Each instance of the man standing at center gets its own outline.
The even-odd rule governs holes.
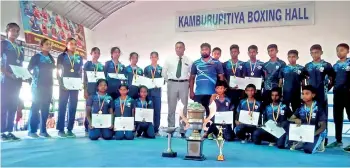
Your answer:
[[[176,56],[167,58],[163,67],[162,75],[167,83],[167,89],[168,111],[168,127],[175,127],[175,113],[177,102],[180,98],[184,106],[183,114],[187,117],[188,90],[189,92],[189,78],[192,62],[188,57],[184,56],[185,46],[184,42],[179,41],[175,45]],[[180,133],[182,138],[185,138],[185,134],[184,125],[180,123]]]
[[[209,104],[211,95],[215,93],[215,87],[218,77],[220,80],[224,80],[224,74],[222,65],[219,61],[215,59],[210,56],[211,52],[211,47],[209,43],[204,43],[200,46],[201,50],[201,58],[197,60],[192,64],[190,80],[190,98],[196,102],[201,103],[205,107],[206,111],[206,116],[209,116]],[[194,84],[196,81],[196,89],[194,93]]]

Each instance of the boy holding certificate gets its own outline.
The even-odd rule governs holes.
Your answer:
[[[236,136],[240,139],[242,143],[246,143],[247,135],[248,134],[253,134],[253,132],[257,129],[258,123],[260,117],[261,107],[261,102],[255,99],[256,89],[255,85],[249,83],[246,87],[245,91],[247,98],[240,101],[239,105],[237,108],[237,114],[235,118],[235,122],[236,126],[234,130]]]
[[[138,116],[137,111],[138,113],[137,109],[153,109],[153,103],[151,100],[147,100],[148,92],[148,91],[147,87],[143,86],[140,86],[139,90],[139,94],[140,98],[135,101],[135,112]],[[137,133],[137,137],[141,136],[141,135],[146,138],[155,138],[154,126],[153,126],[152,122],[140,121],[142,122],[136,122],[137,127],[136,131]],[[155,114],[151,114],[152,116]]]
[[[134,117],[135,115],[135,104],[134,99],[131,98],[128,94],[129,89],[127,85],[123,84],[119,87],[120,98],[119,96],[115,101],[114,99],[114,116],[117,117]],[[122,140],[124,139],[129,140],[133,140],[134,138],[133,130],[128,130],[124,131],[119,130],[115,131],[115,136],[116,140]],[[134,128],[134,123],[132,123],[133,125]]]
[[[19,95],[22,84],[22,79],[19,79],[16,77],[11,69],[10,65],[21,67],[23,66],[24,54],[22,48],[15,43],[15,42],[19,35],[20,28],[18,24],[14,23],[9,23],[6,27],[6,33],[7,39],[1,41],[1,138],[3,141],[14,140],[19,140],[19,138],[12,134],[14,121],[17,108],[19,101]],[[4,133],[8,132],[8,134]]]
[[[279,87],[283,87],[283,102],[288,106],[292,105],[291,106],[293,111],[295,112],[298,107],[299,109],[301,102],[301,87],[304,83],[305,75],[306,73],[304,67],[296,63],[299,57],[298,56],[298,51],[296,50],[290,50],[288,53],[288,57],[289,65],[286,66],[281,69],[279,73]]]
[[[233,121],[233,113],[234,105],[231,105],[231,101],[226,95],[225,97],[225,92],[228,87],[227,83],[224,81],[218,81],[216,84],[216,94],[211,95],[210,104],[215,102],[216,106],[216,112],[211,110],[209,116],[204,120],[204,124],[202,125],[207,125],[205,124],[212,121],[210,121],[214,116],[215,118],[215,113],[220,112],[232,112],[231,121]],[[232,127],[232,123],[226,123],[228,124],[222,123],[215,123],[215,122],[210,125],[208,130],[203,136],[204,138],[213,133],[217,138],[219,131],[217,127],[218,125],[222,126],[224,130],[223,133],[224,139],[227,141],[232,141],[234,138],[234,133]]]
[[[108,140],[112,139],[113,135],[113,122],[114,118],[113,113],[113,99],[106,93],[108,85],[105,79],[99,79],[97,82],[97,92],[89,97],[86,103],[86,114],[89,125],[89,138],[92,140],[97,140],[101,137],[106,140]],[[110,123],[112,124],[106,126],[105,128],[103,125],[101,129],[99,125],[93,125],[96,124],[102,124],[105,123]],[[106,118],[104,117],[102,118],[103,115],[107,116]],[[94,127],[99,127],[100,128],[96,128]],[[96,122],[93,121],[95,120]],[[99,120],[98,122],[96,121]]]
[[[149,90],[150,94],[148,96],[153,103],[154,113],[154,131],[156,135],[159,135],[158,131],[159,131],[160,122],[161,108],[161,92],[162,94],[161,88],[164,84],[164,83],[159,86],[157,84],[156,87],[152,89]],[[159,57],[158,53],[157,52],[153,52],[150,54],[151,64],[144,69],[144,73],[145,77],[149,78],[153,80],[156,78],[162,78],[162,67],[157,64]]]
[[[287,145],[287,135],[285,132],[289,130],[288,129],[289,123],[286,117],[291,115],[291,111],[289,107],[281,102],[281,92],[279,88],[273,88],[271,91],[271,101],[272,99],[271,104],[266,106],[263,112],[263,119],[265,124],[264,127],[258,128],[253,134],[253,140],[256,145],[260,145],[262,141],[268,141],[270,146],[274,146],[276,142],[277,143],[277,147],[281,149],[285,148]],[[268,130],[271,129],[276,126],[283,129],[283,130],[277,128],[277,130]],[[271,124],[269,123],[273,124],[273,127],[267,128],[267,124]],[[279,135],[273,134],[272,133],[276,132],[280,131]],[[276,137],[276,136],[280,136],[281,137]],[[267,132],[270,131],[272,132]],[[284,133],[282,134],[283,131]]]
[[[130,63],[130,65],[126,67],[125,71],[125,75],[127,79],[127,82],[129,90],[128,94],[131,98],[136,99],[138,98],[138,84],[137,86],[133,85],[133,82],[140,83],[136,81],[138,80],[138,76],[143,76],[143,69],[137,66],[139,56],[136,52],[132,52],[129,57]]]
[[[91,78],[96,78],[97,76],[97,72],[104,72],[104,67],[98,60],[100,56],[100,49],[96,47],[94,47],[91,49],[92,61],[87,61],[84,65],[84,69],[83,67],[84,73],[84,81],[83,79],[84,87],[84,97],[86,100],[92,95],[96,93],[96,81],[89,81],[87,74],[88,73],[94,72],[95,74],[96,75]],[[85,118],[85,120],[84,124],[86,135],[88,132],[88,126],[89,124]]]
[[[308,142],[304,143],[300,141],[293,143],[291,150],[303,149],[305,153],[313,154],[317,151],[322,152],[324,151],[324,141],[326,137],[326,127],[327,117],[322,105],[321,105],[316,101],[314,99],[316,95],[317,91],[310,85],[308,85],[303,88],[302,93],[303,104],[301,106],[291,117],[289,120],[294,123],[298,126],[303,125],[310,125],[315,127],[314,130],[316,132],[305,132],[305,134],[314,134],[314,140],[312,143]]]
[[[105,63],[105,69],[104,67],[105,74],[108,84],[109,84],[107,93],[114,99],[112,100],[114,100],[120,96],[118,90],[118,89],[121,84],[121,83],[125,81],[124,79],[126,79],[124,73],[125,67],[119,60],[121,52],[119,47],[112,47],[111,52],[111,60],[110,60]]]

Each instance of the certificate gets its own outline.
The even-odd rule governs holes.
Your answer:
[[[215,121],[213,121],[217,124],[233,124],[233,111],[226,111],[222,112],[216,112],[215,115]]]
[[[63,77],[63,84],[66,89],[71,90],[78,90],[82,89],[82,82],[81,78],[75,78]]]
[[[135,108],[135,121],[143,122],[143,121],[151,123],[153,123],[154,110],[153,109],[139,108]]]
[[[110,78],[122,80],[126,80],[126,78],[124,74],[121,74],[117,73],[119,74],[115,73],[108,73],[108,75]]]
[[[233,88],[238,87],[238,89],[246,90],[245,89],[245,88],[247,85],[245,78],[236,77],[234,76],[230,76],[230,79],[229,86]]]
[[[138,76],[140,75],[136,76],[136,77],[135,79],[135,75],[132,80],[132,85],[137,86],[143,85],[147,87],[147,88],[152,85],[151,81],[149,80],[150,79],[143,76]]]
[[[283,135],[285,134],[285,130],[282,128],[277,126],[275,122],[271,120],[270,120],[266,122],[264,127],[261,128],[263,129],[269,133],[277,138],[279,138]]]
[[[112,121],[111,123],[112,117],[112,115],[110,114],[92,114],[92,123],[91,123],[94,128],[108,128],[112,126]]]
[[[134,129],[134,117],[115,117],[114,126],[114,131],[133,131]]]
[[[155,79],[150,79],[151,85],[152,86],[148,87],[149,89],[156,88],[161,88],[164,84],[164,78],[153,78]]]
[[[262,80],[262,78],[247,77],[245,79],[246,85],[250,84],[254,84],[255,85],[257,90],[261,90]]]
[[[258,124],[260,113],[258,112],[252,112],[252,117],[250,116],[248,111],[242,110],[240,110],[239,118],[239,122],[240,122],[244,124],[252,125],[257,126]]]
[[[101,79],[105,79],[105,75],[104,72],[96,72],[96,73],[93,71],[86,71],[85,73],[87,74],[88,82],[91,83],[97,82],[97,80]]]
[[[314,141],[315,126],[313,125],[302,125],[298,127],[297,126],[296,124],[290,124],[289,131],[289,140],[294,141],[306,142],[313,143]]]
[[[13,73],[17,78],[22,78],[20,79],[26,80],[32,78],[32,76],[29,72],[27,68],[22,67],[18,66],[10,65],[11,68]]]

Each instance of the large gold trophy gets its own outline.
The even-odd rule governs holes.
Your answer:
[[[219,150],[219,156],[218,154],[217,159],[218,161],[222,161],[226,160],[224,158],[223,151],[223,147],[225,140],[223,136],[223,130],[222,126],[219,126],[219,132],[217,137],[216,140]]]
[[[186,160],[196,160],[200,161],[205,160],[205,158],[203,154],[203,143],[204,139],[201,136],[200,132],[202,129],[204,119],[204,115],[205,109],[201,104],[194,102],[196,103],[190,103],[187,108],[188,112],[187,113],[187,117],[183,116],[180,112],[180,116],[186,124],[187,129],[188,127],[193,130],[192,134],[187,138],[187,154],[185,157]]]

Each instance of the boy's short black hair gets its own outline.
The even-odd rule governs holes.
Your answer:
[[[248,47],[248,51],[252,49],[258,51],[258,47],[255,45],[251,45]]]
[[[341,43],[337,45],[337,49],[338,47],[342,47],[346,49],[347,50],[349,50],[349,45],[345,43]]]
[[[253,84],[248,84],[245,89],[246,90],[249,88],[254,88],[252,89],[256,90],[256,86]]]
[[[185,48],[185,46],[184,42],[180,41],[176,42],[175,46],[178,44],[180,44],[184,46]]]
[[[200,47],[201,49],[205,47],[208,47],[210,51],[211,49],[211,45],[208,43],[202,43]]]
[[[8,23],[6,27],[6,32],[7,32],[12,28],[16,28],[20,29],[19,25],[17,23],[11,22],[12,23]]]
[[[288,53],[288,55],[293,54],[295,54],[297,57],[299,53],[297,50],[289,50]]]
[[[311,85],[307,85],[302,88],[303,91],[306,90],[310,91],[314,94],[316,94],[316,89]]]
[[[282,92],[280,88],[276,87],[274,87],[273,89],[272,87],[271,94],[272,96],[272,92],[277,92],[280,97]]]
[[[158,58],[159,56],[158,52],[154,51],[150,53],[150,55],[151,57],[154,53]]]
[[[314,50],[318,50],[322,51],[322,49],[321,45],[317,44],[315,44],[310,47],[310,51]]]
[[[239,50],[239,46],[235,44],[232,44],[230,47],[230,52],[232,49],[236,49]],[[248,48],[248,50],[249,50],[249,49]]]
[[[122,88],[120,87],[125,87],[128,91],[129,89],[128,85],[127,85],[123,83],[124,84],[122,84],[117,88],[120,89]]]
[[[226,89],[229,87],[226,81],[217,80],[219,81],[216,82],[216,86],[214,87],[222,86]]]
[[[217,51],[219,51],[221,54],[222,50],[218,47],[215,47],[212,51],[212,52]]]
[[[269,46],[268,44],[267,50],[272,49],[270,48],[275,48],[277,51],[278,48],[276,44],[270,44]]]

